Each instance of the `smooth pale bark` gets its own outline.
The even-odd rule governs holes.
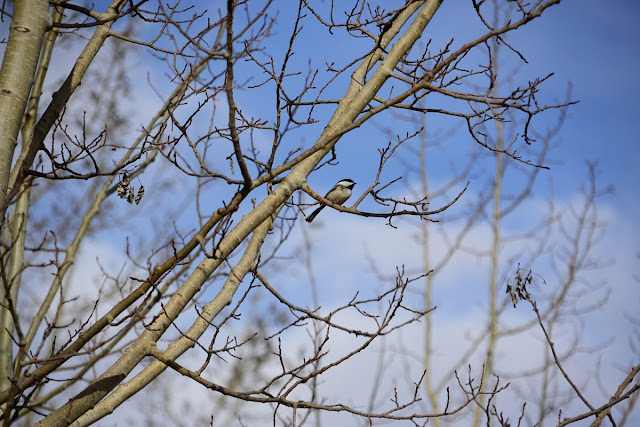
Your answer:
[[[29,96],[33,83],[44,35],[49,25],[50,19],[48,1],[44,0],[15,0],[14,5],[14,15],[11,23],[8,41],[0,70],[0,212],[2,216],[0,220],[3,224],[8,203],[7,192],[12,161]]]
[[[25,183],[11,212],[10,228],[11,232],[11,247],[9,257],[9,294],[12,304],[16,308],[21,281],[24,257],[24,242],[26,234],[28,213],[31,202],[30,198],[31,190],[30,183]],[[52,29],[46,33],[40,59],[22,128],[22,140],[27,142],[22,144],[22,152],[26,150],[32,137],[37,117],[39,103],[45,78],[47,73],[51,56],[58,32]],[[10,385],[9,379],[15,366],[12,355],[13,339],[10,333],[14,332],[14,322],[13,317],[9,310],[3,310],[0,320],[0,389],[4,389]],[[62,11],[53,9],[53,22],[60,22],[62,18]],[[23,348],[28,348],[30,343],[26,342]]]

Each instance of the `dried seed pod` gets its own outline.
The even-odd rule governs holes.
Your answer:
[[[123,182],[118,183],[116,190],[117,189],[118,196],[123,199],[127,197],[127,190],[128,190],[127,186],[124,185]]]
[[[140,201],[144,195],[144,186],[141,186],[139,189],[137,194],[134,200],[137,206],[138,203],[139,204]]]

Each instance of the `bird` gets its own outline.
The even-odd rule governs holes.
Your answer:
[[[324,197],[328,200],[336,204],[341,205],[347,201],[352,195],[352,190],[356,183],[350,179],[342,179],[330,190],[327,193]],[[322,204],[306,218],[306,221],[310,223],[320,212],[326,205]]]

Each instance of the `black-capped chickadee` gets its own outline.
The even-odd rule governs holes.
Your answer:
[[[347,201],[352,194],[352,190],[356,183],[350,179],[343,179],[336,184],[325,196],[325,200],[326,199],[336,204],[341,205]],[[326,205],[323,204],[310,214],[306,219],[307,222],[311,222],[319,213]]]

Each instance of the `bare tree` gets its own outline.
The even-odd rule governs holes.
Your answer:
[[[484,19],[485,2],[471,2],[485,30],[477,38],[460,42],[426,39],[425,31],[443,0],[389,2],[331,2],[327,4],[228,0],[207,11],[198,3],[113,0],[107,8],[87,1],[19,1],[3,5],[2,17],[10,21],[1,72],[0,209],[2,216],[2,313],[0,333],[0,395],[4,424],[87,425],[106,417],[139,392],[163,402],[168,396],[146,387],[168,369],[206,388],[217,399],[216,417],[246,418],[241,404],[267,407],[273,424],[321,423],[321,413],[342,413],[368,420],[407,420],[417,424],[456,415],[504,391],[505,385],[485,380],[492,370],[490,363],[476,386],[471,369],[465,376],[454,373],[457,389],[438,409],[421,407],[424,375],[413,378],[408,395],[387,390],[391,402],[363,409],[362,402],[342,402],[322,395],[318,385],[327,374],[371,349],[371,345],[424,319],[434,307],[412,304],[406,293],[430,271],[409,274],[399,265],[391,279],[324,309],[315,297],[310,306],[285,294],[279,285],[280,258],[307,207],[303,194],[349,215],[383,219],[394,228],[406,217],[432,222],[465,196],[466,182],[456,182],[440,205],[434,207],[425,193],[398,194],[398,178],[386,178],[389,165],[404,145],[421,135],[414,125],[392,130],[396,137],[377,149],[377,167],[359,187],[359,195],[351,207],[340,206],[322,197],[306,183],[311,175],[348,160],[340,149],[347,135],[399,110],[445,117],[466,128],[468,141],[533,173],[546,167],[533,131],[538,115],[563,111],[571,102],[545,103],[538,98],[549,76],[514,84],[511,92],[495,91],[496,78],[487,47],[500,42],[517,55],[517,49],[506,42],[506,35],[539,18],[560,0],[515,3],[507,20],[497,26]],[[99,253],[100,278],[87,277],[84,257],[92,244],[104,251],[104,242],[117,242],[122,251],[114,266],[105,252]],[[513,139],[495,141],[485,132],[488,125],[508,120],[521,125]],[[290,337],[301,328],[309,332],[311,345],[295,352]],[[603,407],[593,407],[588,415],[596,417],[636,391],[622,391]],[[324,48],[340,44],[341,52],[302,48],[322,36]],[[349,346],[338,350],[331,344],[340,336],[349,337]]]

